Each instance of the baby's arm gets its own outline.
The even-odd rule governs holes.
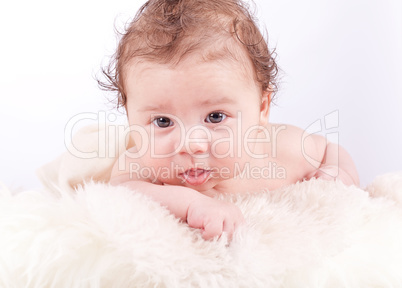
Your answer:
[[[325,152],[322,163],[318,169],[311,174],[308,178],[317,177],[328,180],[337,179],[341,180],[344,184],[349,185],[354,185],[359,186],[359,179],[356,167],[351,157],[344,148],[336,144],[332,143],[328,143],[326,146]]]
[[[162,185],[152,183],[147,179],[132,179],[128,173],[118,173],[117,169],[115,164],[110,182],[113,185],[123,185],[135,191],[139,192],[148,196],[155,201],[168,208],[170,212],[180,219],[187,222],[190,227],[196,228],[202,230],[202,237],[207,240],[221,235],[225,231],[230,239],[236,227],[244,222],[243,216],[239,208],[231,203],[222,201],[206,196],[195,190],[184,186]]]
[[[351,157],[344,148],[337,144],[328,142],[323,136],[315,135],[309,135],[304,142],[305,151],[310,151],[311,155],[315,154],[317,159],[321,159],[315,169],[306,176],[307,180],[313,177],[329,180],[340,179],[345,185],[354,185],[359,186],[359,179],[356,167]]]
[[[329,180],[339,179],[347,185],[359,185],[359,177],[354,163],[352,159],[345,149],[338,145],[333,143],[329,143],[325,137],[313,134],[308,134],[302,129],[289,125],[281,125],[275,124],[273,127],[279,130],[278,127],[283,130],[278,135],[278,150],[278,158],[285,163],[285,167],[290,167],[292,173],[289,173],[294,181],[305,179],[309,179],[314,177]]]

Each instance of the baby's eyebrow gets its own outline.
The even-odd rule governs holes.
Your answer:
[[[236,101],[231,98],[227,97],[218,97],[216,98],[212,98],[205,100],[200,103],[201,106],[208,106],[222,104],[235,104]]]
[[[140,112],[157,111],[166,110],[167,108],[167,106],[162,104],[160,105],[150,105],[143,107],[137,110]]]
[[[203,101],[198,105],[203,106],[208,106],[224,104],[235,104],[236,101],[231,98],[227,97],[215,97]],[[164,111],[168,110],[169,106],[170,105],[161,104],[157,105],[148,105],[137,110],[140,112]]]

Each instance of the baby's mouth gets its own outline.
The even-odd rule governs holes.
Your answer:
[[[211,170],[199,169],[189,169],[179,175],[183,178],[183,181],[191,185],[195,186],[200,185],[206,182],[208,179],[211,172]]]

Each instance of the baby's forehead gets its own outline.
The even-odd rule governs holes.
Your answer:
[[[218,39],[205,45],[200,45],[197,49],[169,59],[163,58],[159,58],[157,55],[153,56],[147,55],[147,57],[135,57],[128,62],[125,68],[126,72],[125,74],[130,73],[139,75],[143,72],[150,69],[166,68],[174,70],[177,70],[202,64],[210,64],[212,69],[228,69],[238,71],[242,78],[249,80],[256,80],[255,77],[256,73],[255,68],[247,54],[247,53],[240,43],[236,43],[235,39],[227,39]],[[191,69],[188,69],[188,73],[191,73]]]

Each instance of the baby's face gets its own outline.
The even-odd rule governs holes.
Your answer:
[[[128,71],[125,81],[127,96],[127,110],[129,123],[132,131],[131,136],[136,144],[137,156],[142,168],[140,177],[147,177],[152,174],[151,178],[167,184],[182,185],[201,191],[211,189],[221,181],[230,179],[236,174],[236,165],[239,171],[246,162],[253,161],[253,140],[257,136],[259,125],[266,125],[268,102],[262,105],[261,88],[239,67],[230,61],[217,62],[217,61],[206,62],[186,60],[174,68],[164,65],[152,63],[141,63]]]

